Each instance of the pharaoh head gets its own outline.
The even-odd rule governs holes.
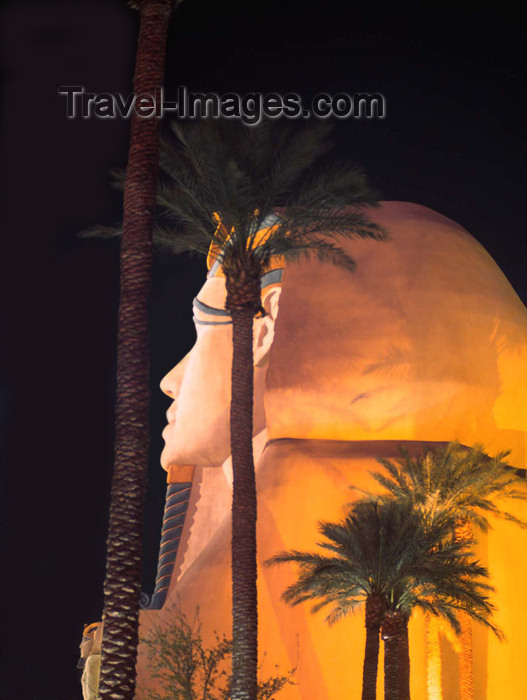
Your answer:
[[[372,217],[389,231],[389,241],[351,240],[345,246],[357,263],[354,273],[313,259],[288,264],[280,284],[281,271],[273,270],[262,281],[262,302],[267,314],[254,320],[255,405],[255,434],[267,427],[270,438],[291,438],[361,440],[450,440],[456,438],[466,444],[483,441],[489,450],[509,448],[522,462],[525,453],[524,434],[516,425],[527,380],[520,358],[524,350],[525,309],[494,262],[481,246],[456,223],[422,206],[397,202],[383,204]],[[220,464],[229,454],[229,416],[232,327],[225,306],[225,281],[216,262],[193,305],[197,336],[194,348],[163,380],[161,389],[173,399],[164,435],[166,446],[161,460],[166,469],[171,464]]]

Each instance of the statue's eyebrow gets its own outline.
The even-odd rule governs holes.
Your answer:
[[[230,318],[230,314],[225,310],[210,306],[202,302],[196,297],[193,301],[194,308],[208,315],[217,316],[224,318]],[[194,318],[194,323],[201,325],[228,325],[232,324],[232,320],[216,321],[206,321]]]
[[[206,304],[201,301],[196,297],[193,301],[193,306],[200,311],[209,315],[226,317],[230,317],[229,312],[224,309],[219,309],[215,307],[212,307]]]
[[[224,309],[213,307],[206,304],[195,297],[193,300],[193,307],[203,313],[212,316],[216,316],[230,320],[206,321],[194,318],[195,323],[201,325],[229,325],[233,322],[230,318],[230,313]],[[278,268],[268,272],[261,277],[261,287],[262,289],[271,284],[280,283],[282,280],[283,268]]]

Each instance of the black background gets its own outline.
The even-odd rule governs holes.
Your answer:
[[[114,243],[80,240],[76,234],[91,223],[113,223],[120,218],[120,197],[109,188],[108,169],[125,165],[129,122],[122,119],[67,119],[65,99],[56,92],[60,85],[77,84],[92,92],[131,92],[138,16],[121,1],[33,2],[18,0],[5,8],[1,17],[1,249],[0,253],[2,498],[2,645],[0,699],[5,700],[73,700],[81,697],[75,669],[82,626],[101,617],[104,546],[112,455],[116,317],[118,298],[118,246]],[[525,198],[525,23],[518,8],[440,2],[418,7],[408,3],[288,0],[244,3],[186,0],[172,18],[166,69],[167,97],[174,96],[177,86],[217,92],[298,93],[306,100],[318,92],[380,92],[386,97],[387,113],[385,120],[335,120],[339,152],[363,164],[384,199],[423,203],[462,224],[488,249],[525,302],[527,295],[525,268],[527,205]],[[205,276],[202,262],[157,260],[151,312],[152,362],[152,458],[145,533],[145,590],[152,591],[165,480],[158,463],[167,401],[157,389],[160,380],[193,343],[190,303]]]

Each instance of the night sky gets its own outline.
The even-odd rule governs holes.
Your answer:
[[[19,0],[2,11],[0,33],[1,96],[0,411],[2,451],[2,640],[0,700],[77,700],[82,697],[75,669],[83,624],[100,619],[112,452],[118,282],[118,243],[78,239],[78,231],[97,223],[112,223],[120,219],[120,196],[109,187],[108,170],[126,164],[129,121],[122,119],[67,119],[65,99],[58,94],[59,85],[82,85],[91,92],[131,93],[138,17],[123,1],[32,2]],[[473,10],[456,3],[433,3],[418,9],[406,3],[352,3],[347,0],[250,2],[243,5],[186,0],[172,18],[166,68],[167,97],[174,96],[177,87],[218,92],[298,93],[306,101],[316,93],[380,92],[386,98],[387,112],[385,120],[334,120],[339,153],[361,163],[384,199],[416,202],[430,207],[464,225],[490,252],[522,299],[527,302],[526,254],[527,200],[525,196],[527,148],[526,132],[525,19],[505,4]],[[169,402],[157,388],[162,376],[192,347],[191,301],[205,276],[203,262],[157,259],[151,305],[152,453],[146,517],[144,590],[152,592],[164,495],[164,474],[159,466],[160,436]]]

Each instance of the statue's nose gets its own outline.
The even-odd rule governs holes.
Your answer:
[[[178,398],[179,390],[185,371],[189,359],[190,353],[189,353],[161,380],[160,387],[163,393],[173,399]]]

